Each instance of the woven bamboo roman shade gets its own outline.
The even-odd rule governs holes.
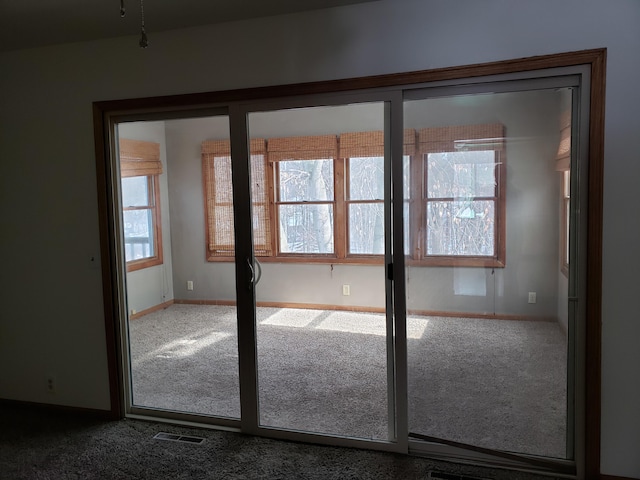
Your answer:
[[[228,140],[203,141],[202,146],[203,178],[204,180],[208,257],[230,257],[234,255],[234,225],[231,154],[230,144]],[[264,256],[271,255],[270,238],[270,221],[267,192],[267,178],[265,164],[265,141],[261,139],[252,139],[250,145],[252,185],[252,202],[254,234],[254,247],[256,255]]]
[[[337,136],[333,135],[324,135],[320,136],[311,136],[291,137],[268,139],[267,144],[268,161],[273,162],[288,160],[303,160],[326,159],[334,159],[337,155]]]
[[[339,158],[365,157],[380,157],[384,156],[384,133],[381,131],[371,131],[369,132],[362,132],[344,133],[339,136]],[[411,155],[415,154],[416,132],[412,129],[406,129],[404,132],[403,145],[403,155]]]
[[[162,164],[160,160],[160,147],[159,143],[127,139],[119,139],[119,146],[120,168],[121,177],[127,177],[157,175],[162,174],[163,170]]]
[[[560,121],[560,140],[558,150],[556,157],[556,170],[561,171],[570,170],[571,148],[571,111],[566,111],[561,114]]]
[[[479,125],[470,125],[428,128],[422,129],[418,131],[418,144],[419,153],[447,152],[481,150],[489,150],[500,151],[505,149],[505,133],[503,124],[481,124]]]

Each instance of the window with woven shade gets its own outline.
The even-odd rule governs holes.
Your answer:
[[[345,177],[346,181],[345,202],[347,229],[348,230],[346,251],[348,256],[363,255],[384,255],[384,132],[380,131],[342,133],[339,137],[339,158],[345,161]],[[408,165],[411,156],[415,154],[415,130],[407,129],[404,133],[404,148],[403,165]],[[405,233],[409,221],[405,218]]]
[[[275,210],[274,215],[277,222],[277,253],[283,255],[301,255],[310,254],[335,256],[336,201],[335,177],[337,150],[337,138],[334,134],[323,136],[311,136],[276,138],[267,140],[268,161],[275,167]]]
[[[122,196],[125,257],[128,271],[132,271],[163,263],[159,184],[159,177],[163,171],[160,155],[160,147],[158,143],[126,139],[119,139],[119,148],[120,170]]]
[[[412,251],[413,258],[423,263],[434,265],[481,266],[501,267],[505,265],[505,160],[504,127],[499,124],[482,124],[420,129],[417,134],[418,140],[417,148],[422,160],[413,164],[411,176],[422,179],[421,200],[412,203]],[[418,186],[413,184],[412,197],[418,196]]]
[[[207,253],[207,259],[211,261],[231,260],[234,256],[234,231],[232,177],[230,144],[228,140],[213,140],[202,142],[202,160],[205,201],[205,214]],[[271,227],[268,172],[264,139],[253,139],[250,146],[251,168],[251,186],[254,244],[255,255],[263,257],[272,255]]]

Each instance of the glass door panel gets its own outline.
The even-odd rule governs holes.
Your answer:
[[[155,121],[122,122],[118,125],[122,219],[126,268],[127,320],[130,397],[131,409],[150,409],[239,419],[240,412],[235,272],[234,267],[233,204],[228,116],[222,116]]]
[[[568,279],[566,272],[568,192],[562,190],[569,165],[561,159],[563,120],[571,111],[571,88],[489,94],[467,95],[404,101],[404,127],[415,130],[417,147],[405,171],[406,293],[408,325],[419,320],[427,325],[419,338],[408,336],[408,369],[409,431],[418,438],[453,442],[488,449],[558,458],[567,458],[567,414]]]
[[[387,371],[387,319],[385,313],[385,233],[384,102],[338,106],[305,108],[249,113],[248,128],[251,141],[251,162],[261,162],[251,179],[256,285],[256,317],[259,426],[368,439],[389,439]]]

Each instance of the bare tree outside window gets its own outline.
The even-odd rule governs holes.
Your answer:
[[[491,257],[496,254],[496,244],[495,237],[497,189],[495,151],[463,151],[455,152],[430,153],[426,157],[427,166],[426,211],[426,255],[453,256],[484,256]]]
[[[348,208],[349,254],[384,254],[384,157],[355,157],[349,159],[348,167],[349,175]]]
[[[122,188],[123,218],[125,245],[125,257],[127,262],[148,258],[155,255],[153,215],[154,200],[151,176],[136,176],[123,178],[121,182]]]
[[[334,253],[333,220],[334,216],[333,207],[334,196],[333,187],[333,159],[318,159],[316,160],[289,160],[278,162],[279,178],[279,203],[278,214],[280,233],[280,253]]]

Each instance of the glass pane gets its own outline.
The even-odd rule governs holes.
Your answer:
[[[411,433],[488,449],[564,459],[573,455],[567,452],[568,399],[567,390],[567,350],[569,331],[568,279],[561,273],[560,259],[565,248],[561,241],[562,185],[560,174],[555,168],[563,111],[571,108],[571,89],[551,89],[507,93],[452,96],[404,101],[404,128],[414,128],[419,139],[413,164],[411,180],[404,174],[405,189],[410,188],[411,219],[419,223],[408,226],[416,254],[405,262],[407,328],[419,321],[426,323],[422,335],[407,338],[409,425]],[[507,252],[502,263],[493,258],[502,251]]]
[[[384,203],[366,203],[360,204],[357,203],[349,205],[349,254],[384,254]]]
[[[332,262],[334,256],[352,253],[383,253],[384,223],[378,223],[384,208],[374,200],[383,198],[381,159],[374,156],[380,154],[385,111],[383,102],[350,105],[253,112],[248,115],[250,139],[287,139],[292,158],[303,149],[294,143],[298,137],[306,142],[303,160],[276,160],[267,166],[274,167],[277,226],[280,252],[301,255],[288,257],[282,262],[263,262],[261,279],[255,288],[259,410],[259,426],[368,439],[389,439],[389,429],[386,319],[384,314],[370,311],[385,311],[385,265],[354,265],[319,263],[319,253],[330,257],[321,260]],[[326,158],[330,140],[346,133],[351,134],[350,153],[344,156],[352,158],[350,178],[348,163],[338,157],[338,143],[334,146],[336,160]],[[334,165],[346,176],[334,183]],[[350,198],[362,199],[363,203],[333,202]],[[310,145],[322,146],[322,152],[308,151]],[[346,211],[334,211],[338,204]]]
[[[493,256],[495,251],[494,234],[495,214],[494,201],[432,201],[427,203],[427,255],[486,256]]]
[[[427,157],[427,173],[428,185],[427,194],[428,198],[458,198],[491,197],[495,196],[495,151],[465,151],[458,152],[429,153]]]
[[[121,185],[122,183],[122,203],[123,207],[131,207],[148,206],[150,205],[150,201],[148,189],[149,182],[148,181],[148,177],[144,176],[140,176],[136,177],[130,177],[122,178]]]
[[[126,261],[130,261],[152,257],[155,255],[153,241],[153,216],[151,208],[142,210],[129,210],[123,212],[125,244],[125,253]]]
[[[333,206],[329,204],[316,205],[296,204],[292,205],[279,205],[280,239],[280,251],[284,253],[333,253],[334,249],[333,220]]]
[[[279,162],[279,173],[280,201],[287,202],[316,201],[333,200],[333,159],[319,159],[317,160],[301,160],[283,161]]]
[[[171,147],[162,149],[163,174],[158,175],[159,190],[154,203],[160,207],[162,235],[163,265],[126,272],[126,310],[129,314],[122,329],[128,346],[125,359],[128,363],[128,400],[134,413],[140,413],[139,408],[172,412],[172,418],[185,419],[184,414],[239,419],[240,415],[235,269],[232,262],[205,262],[207,244],[230,245],[231,249],[221,254],[233,255],[233,213],[230,158],[223,149],[217,157],[209,155],[206,173],[203,177],[203,142],[213,139],[229,140],[229,124],[227,116],[217,117],[155,121],[127,122],[117,125],[120,138],[143,139]],[[123,211],[126,260],[153,255],[158,247],[151,244],[153,228],[150,208]],[[146,177],[122,178],[124,204],[146,204]],[[205,226],[206,220],[215,227],[208,232]],[[207,197],[203,183],[211,188]]]
[[[349,200],[382,200],[384,197],[384,157],[354,157],[349,159]]]

